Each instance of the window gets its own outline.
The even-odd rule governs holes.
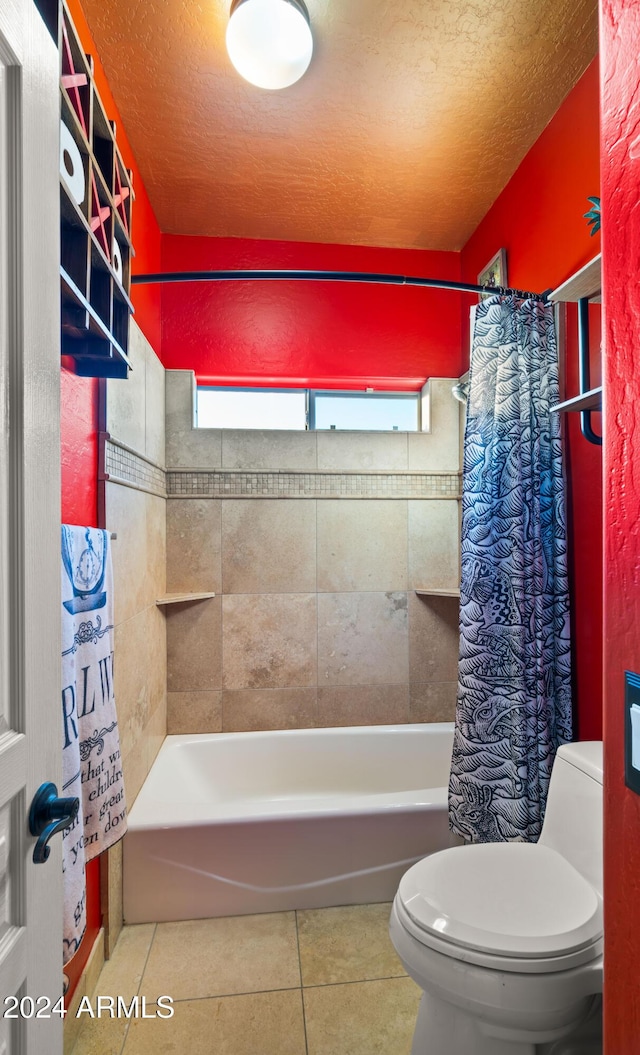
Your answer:
[[[199,386],[197,390],[197,426],[203,428],[319,430],[388,431],[419,431],[419,426],[420,393],[348,391],[259,388],[211,387]]]
[[[305,430],[307,417],[307,394],[305,389],[244,388],[221,387],[197,387],[197,426],[201,428],[268,429]]]
[[[334,429],[342,430],[391,431],[417,431],[419,427],[419,393],[376,392],[372,393],[358,392],[312,391],[310,395],[309,427],[318,430]]]

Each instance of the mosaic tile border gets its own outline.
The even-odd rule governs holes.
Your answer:
[[[167,498],[166,487],[166,473],[164,468],[151,461],[125,445],[105,435],[103,459],[104,459],[104,471],[99,475],[101,479],[119,483],[163,498]]]
[[[196,497],[271,498],[280,497],[320,499],[324,498],[429,499],[459,499],[461,483],[459,473],[372,472],[368,473],[325,473],[277,471],[214,471],[168,470],[166,474],[167,497],[183,498]]]
[[[339,473],[288,471],[174,470],[167,470],[105,434],[101,479],[119,483],[164,498],[210,497],[215,498],[299,498],[320,499],[324,498],[415,499],[459,499],[461,492],[461,474],[442,472],[348,472]]]

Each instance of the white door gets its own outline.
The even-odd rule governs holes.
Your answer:
[[[62,949],[61,836],[52,839],[49,861],[37,866],[31,861],[35,841],[28,831],[28,812],[36,788],[46,780],[61,786],[59,599],[60,594],[59,483],[59,197],[58,164],[59,108],[57,50],[31,0],[0,0],[0,1055],[58,1055],[62,1050],[61,1016],[50,1013],[62,990]]]

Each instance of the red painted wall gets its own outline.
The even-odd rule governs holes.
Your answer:
[[[599,252],[599,236],[591,237],[583,215],[590,206],[586,197],[599,194],[599,98],[598,65],[595,59],[527,155],[462,252],[462,278],[472,282],[501,246],[506,248],[509,285],[536,292],[556,286]],[[566,415],[567,510],[570,541],[576,733],[581,740],[602,737],[602,452],[580,435],[578,415]],[[575,308],[568,311],[566,382],[567,396],[578,392]],[[598,308],[593,308],[594,326],[592,345],[592,384],[599,384]],[[463,332],[468,350],[468,311],[464,309]],[[600,429],[599,415],[594,415],[593,428]]]
[[[97,525],[97,434],[96,427],[98,411],[98,380],[78,377],[73,371],[73,360],[63,356],[61,377],[62,435],[61,463],[62,483],[61,513],[63,522],[93,526]]]
[[[63,523],[97,525],[97,438],[98,380],[78,377],[73,371],[73,361],[63,356],[61,375],[61,463],[62,485],[61,518]],[[87,889],[87,926],[84,939],[77,953],[64,969],[70,980],[67,1000],[71,997],[101,925],[99,863],[97,858],[88,863],[86,871]]]
[[[590,260],[600,249],[598,236],[592,238],[582,214],[590,207],[586,196],[599,194],[599,123],[598,62],[596,58],[590,65],[526,156],[508,184],[484,218],[462,251],[462,272],[465,279],[475,278],[482,268],[501,246],[507,249],[509,283],[516,287],[539,291],[556,286],[574,270]]]
[[[355,387],[369,385],[418,390],[429,375],[458,376],[461,359],[460,332],[460,295],[454,292],[405,287],[337,283],[229,282],[167,285],[162,292],[162,357],[166,368],[193,368],[201,382],[256,385],[272,383],[316,387]],[[453,253],[286,242],[204,238],[164,235],[162,241],[163,271],[257,268],[347,270],[459,279],[459,254]]]
[[[75,374],[73,360],[63,356],[61,375],[61,454],[62,476],[61,516],[63,522],[97,526],[97,460],[98,418],[98,382],[94,379],[81,378]],[[160,270],[161,234],[93,43],[91,35],[77,0],[68,0],[70,12],[85,51],[94,57],[96,82],[108,117],[117,123],[117,140],[126,166],[133,170],[136,199],[133,210],[132,236],[136,253],[132,267],[133,272]],[[71,998],[101,925],[99,859],[94,859],[87,867],[87,927],[84,939],[77,953],[65,968],[70,980],[67,1001]],[[142,287],[133,291],[132,298],[136,312],[135,318],[154,348],[160,350],[160,313],[161,297],[159,289]]]
[[[604,455],[605,497],[605,812],[605,1055],[636,1055],[640,1048],[640,986],[638,980],[638,953],[640,929],[640,798],[624,785],[623,679],[625,669],[640,672],[640,481],[638,474],[638,443],[640,435],[640,382],[638,372],[638,350],[640,346],[640,215],[637,208],[640,197],[640,88],[637,57],[640,49],[640,5],[630,0],[603,0],[601,7],[602,81],[602,170],[605,403],[606,428]]]

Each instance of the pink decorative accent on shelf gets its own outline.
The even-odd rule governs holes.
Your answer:
[[[74,73],[67,75],[62,75],[61,82],[64,88],[68,90],[71,88],[86,86],[88,82],[88,79],[86,75],[82,73]]]

